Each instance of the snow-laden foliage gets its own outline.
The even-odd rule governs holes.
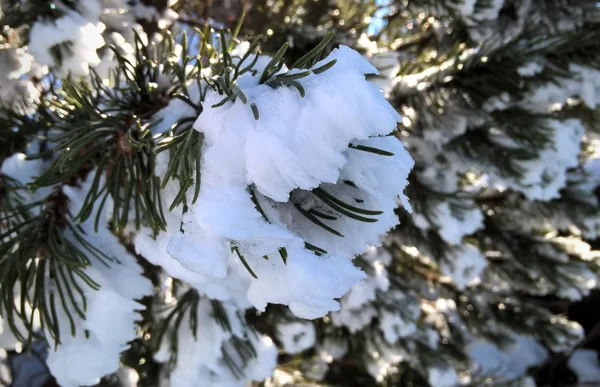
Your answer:
[[[223,305],[228,324],[221,324],[215,319],[214,310],[209,299],[201,299],[195,308],[190,309],[183,317],[185,322],[180,325],[174,335],[175,344],[166,340],[162,343],[164,347],[156,356],[158,360],[167,362],[172,355],[169,346],[174,345],[177,350],[172,371],[168,375],[168,385],[177,386],[196,386],[200,380],[207,385],[222,386],[245,386],[247,381],[261,381],[273,374],[276,364],[277,349],[269,336],[262,336],[248,328],[240,317],[239,310],[234,305],[228,304]],[[194,327],[187,323],[191,313],[198,314],[193,318],[196,323]]]
[[[400,117],[387,103],[379,91],[364,79],[364,74],[377,71],[348,47],[341,47],[314,65],[315,69],[335,60],[335,66],[323,73],[298,79],[307,95],[301,96],[295,88],[280,87],[275,89],[259,83],[258,75],[242,77],[238,83],[248,102],[258,108],[260,118],[255,119],[252,110],[240,100],[219,107],[205,108],[193,127],[204,135],[201,168],[202,181],[197,201],[183,216],[182,231],[174,234],[167,251],[188,270],[210,277],[238,276],[249,285],[248,298],[254,307],[263,311],[268,303],[287,304],[298,317],[317,318],[339,308],[335,300],[344,294],[364,275],[350,263],[354,256],[363,252],[367,244],[379,244],[379,237],[398,223],[394,210],[398,195],[407,206],[407,200],[402,193],[413,162],[395,137],[381,137],[393,131]],[[222,97],[208,90],[205,101],[208,106],[217,104]],[[386,151],[385,155],[373,153],[370,149]],[[192,187],[187,197],[195,195]],[[240,268],[240,259],[246,269]]]
[[[472,353],[472,368],[426,361],[427,365],[409,366],[433,385],[484,384],[485,379],[532,385],[533,379],[523,377],[559,352],[567,353],[584,335],[580,325],[548,313],[545,303],[531,300],[555,295],[566,303],[584,298],[597,286],[598,256],[592,241],[598,236],[597,181],[593,172],[596,156],[597,68],[586,47],[593,22],[576,6],[564,8],[558,3],[483,1],[433,2],[421,1],[406,6],[418,17],[405,19],[400,11],[388,21],[397,28],[383,28],[397,39],[379,53],[369,44],[362,44],[382,69],[391,69],[390,79],[374,78],[402,114],[401,137],[415,162],[407,193],[414,211],[402,228],[386,240],[385,247],[391,250],[396,263],[385,269],[392,288],[419,289],[422,320],[440,333],[439,350],[452,350],[459,335],[464,341],[457,345],[464,349],[484,338],[500,353],[526,340],[528,349],[495,359]],[[379,325],[386,308],[376,304],[356,316],[365,318],[351,332],[368,331],[371,336],[372,321]],[[402,380],[402,364],[410,364],[412,357],[428,358],[423,349],[415,356],[397,356],[396,365],[383,372],[388,380]],[[565,54],[565,63],[557,61],[556,52],[572,50],[572,54]],[[401,26],[409,24],[414,32],[402,33]],[[400,340],[390,353],[408,345]],[[388,63],[395,54],[400,65]],[[511,367],[512,359],[524,367]]]
[[[94,235],[90,243],[114,260],[107,262],[93,260],[84,272],[100,286],[99,290],[92,289],[82,281],[77,284],[84,290],[87,307],[85,311],[85,319],[79,319],[75,323],[76,334],[72,336],[65,335],[55,349],[50,351],[47,361],[50,371],[62,386],[75,386],[96,384],[104,375],[116,372],[119,366],[119,354],[128,347],[128,343],[137,337],[136,321],[140,318],[138,311],[145,307],[135,301],[152,294],[152,287],[150,281],[142,275],[142,270],[133,257],[110,231],[106,223],[102,224],[97,233],[94,233],[94,223],[90,219],[80,226],[87,235]],[[86,190],[91,183],[88,179],[80,188],[64,187],[65,194],[71,202],[72,210],[76,212],[82,204]],[[70,322],[65,314],[59,317],[60,330],[68,333]],[[74,237],[67,236],[77,243]]]
[[[169,8],[160,14],[155,7],[144,5],[141,1],[109,0],[90,0],[80,3],[75,9],[58,1],[54,6],[57,12],[61,12],[61,16],[52,20],[38,20],[31,27],[29,34],[30,43],[28,49],[38,63],[55,69],[56,74],[64,77],[69,75],[76,77],[89,74],[89,68],[97,67],[104,76],[108,75],[107,70],[116,65],[113,53],[104,45],[115,44],[120,51],[131,55],[133,51],[133,37],[134,31],[140,32],[141,28],[137,21],[148,20],[156,20],[160,27],[165,29],[178,15]],[[97,52],[100,48],[103,48],[101,57]]]
[[[0,103],[11,106],[15,110],[21,112],[31,112],[29,107],[27,106],[28,102],[38,100],[40,92],[28,76],[33,75],[40,71],[41,66],[35,63],[32,56],[25,50],[21,48],[3,47],[0,51]]]
[[[277,334],[283,345],[285,351],[290,354],[296,354],[313,346],[315,342],[315,327],[309,322],[292,322],[288,323],[284,323],[277,326]]]
[[[95,24],[87,20],[79,14],[70,10],[66,15],[54,21],[46,23],[42,22],[34,24],[30,32],[30,41],[29,50],[39,64],[61,68],[60,76],[71,74],[75,76],[88,74],[89,66],[96,66],[101,62],[96,51],[105,44],[102,34],[104,26],[100,24]],[[57,62],[51,51],[52,47],[60,47],[61,44],[65,45],[65,58]]]
[[[44,183],[61,158],[38,158],[26,162],[27,155],[17,154],[6,161],[2,172],[25,187],[34,180],[41,185],[19,199],[30,203],[41,221],[48,216],[60,223],[58,232],[76,255],[81,250],[93,251],[97,259],[84,260],[78,276],[65,289],[66,276],[55,283],[62,305],[55,312],[54,291],[48,289],[52,312],[37,329],[56,340],[46,361],[52,375],[63,385],[91,384],[119,368],[119,356],[138,335],[134,322],[145,307],[135,301],[151,293],[150,285],[131,253],[131,248],[170,275],[191,285],[190,295],[177,300],[183,306],[192,296],[192,307],[174,315],[152,312],[165,327],[157,336],[163,348],[176,349],[165,377],[178,386],[199,379],[227,383],[264,380],[274,369],[274,347],[269,338],[259,339],[246,326],[241,316],[249,306],[264,310],[268,303],[286,304],[299,317],[315,319],[340,308],[337,300],[366,275],[351,262],[370,245],[379,245],[381,236],[398,224],[397,200],[410,209],[403,192],[413,161],[393,133],[400,118],[377,88],[364,79],[377,70],[352,49],[342,46],[304,71],[281,69],[281,77],[296,79],[291,86],[263,84],[269,58],[258,58],[236,82],[239,99],[222,104],[219,89],[209,90],[211,72],[202,72],[203,81],[190,86],[189,98],[200,98],[203,107],[189,133],[200,132],[203,144],[193,155],[202,181],[188,189],[186,201],[160,214],[164,232],[151,224],[125,221],[139,217],[140,207],[122,208],[123,195],[112,192],[101,200],[89,201],[109,188],[118,170],[84,169],[77,178],[54,186]],[[88,75],[91,82],[105,82],[104,75],[87,69],[103,67],[95,49],[105,44],[101,36],[90,36],[92,26],[99,35],[103,29],[87,20],[105,13],[89,8],[65,11],[56,22],[38,22],[30,29],[35,44],[29,47],[35,60],[65,76]],[[169,151],[158,154],[150,178],[166,182],[155,206],[166,209],[179,199],[180,183],[168,176],[173,154]],[[173,123],[199,113],[187,99],[176,99],[157,112],[153,135],[167,137]],[[56,62],[58,55],[47,48],[69,39],[68,49],[76,50],[66,62]],[[124,164],[129,162],[131,149],[118,140],[115,149]],[[223,301],[228,323],[215,321],[216,305]],[[50,240],[49,253],[52,260],[62,259],[55,241]],[[120,63],[136,60],[127,49],[117,54]],[[150,89],[168,93],[169,87],[160,83]],[[112,316],[109,323],[99,317],[110,308]],[[13,177],[20,164],[27,163],[28,168]],[[136,56],[140,53],[144,41],[136,41]],[[206,329],[212,324],[214,330],[208,335],[197,328]],[[214,346],[216,353],[206,353],[206,346]],[[50,35],[50,43],[35,34]],[[80,103],[81,94],[69,97]],[[92,360],[102,352],[102,362]],[[389,327],[397,323],[391,315]],[[77,363],[77,372],[68,372]],[[51,33],[57,27],[63,34]],[[156,361],[166,360],[157,354]],[[79,87],[69,82],[66,87]]]
[[[51,373],[62,386],[91,385],[97,383],[104,375],[116,372],[119,366],[119,355],[128,347],[128,343],[137,337],[136,321],[140,318],[138,311],[145,308],[135,300],[152,294],[152,287],[150,281],[142,275],[141,268],[108,228],[107,218],[104,214],[97,233],[94,229],[94,222],[90,220],[77,226],[79,232],[93,236],[93,240],[82,242],[79,233],[65,231],[65,238],[83,250],[88,242],[107,259],[101,259],[97,256],[90,258],[89,266],[83,269],[85,276],[76,276],[71,286],[79,290],[65,289],[65,283],[48,281],[46,298],[60,298],[64,300],[67,296],[76,301],[72,304],[63,303],[64,310],[56,315],[55,323],[58,331],[72,333],[63,336],[59,342],[49,350],[47,364]],[[42,172],[47,165],[41,160],[28,161],[25,154],[18,153],[9,159],[5,160],[0,170],[2,174],[23,183]],[[89,179],[79,187],[63,186],[62,191],[69,202],[72,211],[77,212],[80,208],[91,183]],[[16,344],[8,344],[16,338],[8,331],[2,333],[4,348],[13,348]],[[41,190],[27,196],[29,203],[43,198],[50,190]],[[52,279],[56,274],[49,269],[45,275]],[[58,268],[62,276],[70,275],[63,269]],[[33,327],[44,328],[38,321]],[[23,322],[17,321],[17,322],[23,330]],[[96,289],[90,286],[90,278]],[[26,304],[25,308],[30,309],[32,305]],[[71,364],[77,364],[74,370]],[[47,332],[49,338],[53,333]],[[110,319],[105,319],[109,313]]]
[[[0,384],[31,385],[15,368],[24,356],[38,359],[40,376],[66,386],[105,384],[173,386],[322,385],[535,385],[555,376],[542,368],[544,363],[571,368],[580,382],[595,383],[597,363],[583,347],[584,329],[561,313],[598,287],[599,255],[593,248],[600,232],[598,108],[600,100],[597,9],[578,0],[553,1],[457,0],[294,2],[240,1],[0,0],[0,301]]]

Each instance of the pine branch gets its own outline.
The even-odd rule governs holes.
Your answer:
[[[198,331],[203,328],[198,326],[198,310],[201,297],[195,290],[191,289],[176,299],[176,302],[168,306],[163,312],[164,317],[158,326],[158,331],[154,332],[152,336],[152,345],[156,351],[160,348],[162,341],[166,339],[171,351],[170,366],[174,366],[177,362],[178,350],[178,335],[181,324],[187,323],[193,335],[193,339],[196,340]],[[244,374],[243,369],[248,363],[252,359],[256,357],[256,351],[250,341],[246,338],[242,338],[232,335],[231,339],[223,344],[221,351],[225,363],[236,378],[242,378]],[[232,326],[227,312],[219,300],[210,300],[212,311],[212,316],[222,329],[231,332]],[[235,351],[235,358],[230,351]]]
[[[33,183],[33,188],[48,187],[82,177],[95,170],[93,183],[81,211],[75,218],[80,222],[92,217],[93,205],[98,199],[103,204],[110,194],[114,202],[112,222],[120,228],[125,227],[133,213],[136,226],[146,223],[156,230],[164,229],[165,225],[163,210],[160,206],[160,183],[154,172],[156,143],[151,134],[152,127],[158,123],[152,116],[168,102],[169,96],[178,90],[158,89],[156,83],[161,75],[155,62],[168,63],[172,54],[164,44],[158,58],[153,58],[139,37],[136,41],[136,63],[134,64],[115,50],[120,65],[114,73],[113,84],[120,85],[110,91],[96,73],[92,73],[90,83],[63,80],[61,99],[52,102],[61,117],[55,128],[62,131],[61,135],[51,139],[52,151],[56,156],[49,168]],[[102,204],[96,212],[96,228],[103,208]]]
[[[79,283],[84,283],[96,291],[100,287],[84,270],[95,259],[108,266],[114,260],[88,242],[84,232],[72,222],[69,210],[69,200],[58,186],[49,196],[38,202],[19,206],[15,209],[4,206],[1,212],[4,226],[0,238],[4,241],[0,246],[0,309],[11,330],[20,341],[30,344],[32,340],[41,333],[34,331],[36,314],[39,314],[42,337],[58,346],[61,334],[84,334],[75,332],[74,316],[85,319],[86,303],[86,295]],[[70,332],[61,332],[57,312],[60,308],[70,321]]]

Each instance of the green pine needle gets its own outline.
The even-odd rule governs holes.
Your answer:
[[[372,153],[384,156],[394,156],[394,153],[376,148],[362,145],[357,145],[349,144],[349,148],[353,149]]]
[[[383,211],[368,210],[353,206],[338,199],[334,196],[330,194],[322,188],[315,188],[312,192],[322,200],[326,200],[344,208],[350,211],[361,214],[370,215],[378,215],[383,214]]]
[[[327,45],[328,45],[335,35],[335,31],[330,31],[318,45],[299,59],[289,68],[307,68],[311,66],[311,61],[318,57],[323,52]]]
[[[244,256],[240,253],[238,247],[236,246],[234,246],[230,249],[237,254],[241,261],[244,266],[248,271],[253,278],[258,279],[258,278],[254,272],[249,265]]]
[[[344,235],[339,232],[331,227],[330,227],[322,222],[308,211],[304,210],[301,206],[296,203],[294,203],[294,205],[299,212],[303,215],[309,220],[318,226],[331,233],[335,235],[340,237],[344,237]]]

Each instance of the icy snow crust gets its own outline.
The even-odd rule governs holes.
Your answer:
[[[202,181],[198,200],[182,217],[182,232],[175,232],[168,245],[168,252],[187,270],[205,277],[227,282],[246,283],[248,301],[261,311],[269,303],[287,304],[297,317],[313,319],[340,308],[337,299],[365,276],[350,260],[365,251],[367,245],[380,245],[380,237],[399,222],[394,212],[397,197],[409,209],[407,198],[402,194],[413,162],[399,140],[392,136],[384,137],[395,129],[400,117],[376,87],[365,80],[365,75],[377,70],[355,51],[343,45],[317,64],[315,68],[336,59],[338,63],[323,73],[298,79],[307,92],[303,99],[294,87],[273,88],[258,84],[258,77],[248,73],[238,81],[248,100],[247,105],[238,100],[216,108],[209,108],[224,97],[209,90],[204,103],[205,108],[193,127],[204,135],[201,165]],[[363,222],[341,215],[309,191],[319,186],[338,199],[364,209],[383,211],[375,223]],[[343,235],[335,235],[309,221],[297,207],[305,211],[316,210],[338,219],[319,219]],[[349,143],[382,149],[395,155],[385,156],[349,148]],[[328,252],[319,256],[305,248],[305,241]],[[233,248],[244,257],[257,278],[253,278]],[[257,105],[261,117],[256,121],[250,108],[251,102]],[[287,264],[279,254],[283,247],[287,253]],[[255,197],[260,209],[253,202]]]

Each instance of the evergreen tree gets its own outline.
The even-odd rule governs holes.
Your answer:
[[[397,386],[563,385],[571,381],[556,373],[570,368],[576,383],[600,383],[600,368],[581,326],[567,318],[565,306],[582,299],[598,286],[599,254],[589,246],[600,234],[598,107],[600,103],[600,12],[596,2],[581,0],[518,1],[514,0],[267,1],[117,0],[1,0],[0,51],[0,349],[0,383],[34,385],[242,386],[249,382],[267,385],[390,385]],[[23,357],[37,359],[40,370],[31,367]]]

